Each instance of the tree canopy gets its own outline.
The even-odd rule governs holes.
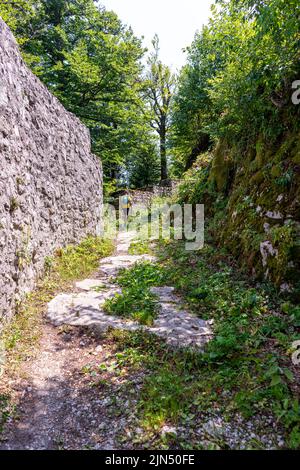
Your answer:
[[[108,11],[93,0],[14,0],[0,4],[0,13],[16,35],[26,61],[33,71],[60,100],[66,108],[76,114],[90,129],[94,151],[103,161],[105,181],[111,184],[121,174],[129,185],[146,185],[158,180],[158,159],[160,153],[160,179],[168,177],[167,149],[171,148],[174,175],[179,176],[191,166],[199,154],[208,150],[221,138],[245,147],[252,144],[259,134],[270,140],[279,138],[294,122],[293,117],[300,109],[289,105],[293,80],[299,78],[299,31],[300,9],[298,0],[217,0],[208,23],[195,37],[188,51],[188,59],[177,81],[169,68],[159,59],[159,42],[156,36],[153,42],[154,50],[149,56],[147,66],[142,66],[146,51],[131,29],[123,25],[115,13]]]

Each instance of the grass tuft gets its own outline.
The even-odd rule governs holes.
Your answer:
[[[110,240],[106,240],[96,237],[90,237],[85,238],[79,245],[70,245],[63,249],[57,250],[55,259],[54,268],[62,280],[75,280],[87,276],[97,268],[99,260],[103,257],[108,256],[112,251],[112,244]]]

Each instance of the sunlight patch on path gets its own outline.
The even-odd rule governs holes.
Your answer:
[[[106,300],[123,291],[114,283],[113,279],[121,269],[129,269],[139,262],[144,261],[156,262],[155,257],[148,255],[129,255],[128,251],[131,243],[135,237],[135,233],[128,233],[120,233],[117,240],[116,254],[101,260],[95,279],[88,279],[76,283],[76,288],[80,291],[70,294],[61,294],[55,297],[48,305],[48,318],[53,325],[58,326],[65,324],[73,326],[95,326],[99,330],[105,332],[110,328],[114,328],[132,331],[140,329],[157,335],[165,339],[168,344],[178,347],[188,347],[200,349],[212,338],[211,322],[200,319],[183,308],[182,301],[179,296],[175,294],[173,287],[155,287],[150,290],[157,296],[159,305],[159,314],[151,327],[141,325],[137,322],[106,314],[102,307]]]

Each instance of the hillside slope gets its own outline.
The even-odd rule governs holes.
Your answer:
[[[300,208],[300,139],[299,132],[294,131],[284,136],[279,143],[271,145],[259,137],[255,145],[242,153],[239,149],[221,140],[212,153],[199,156],[192,169],[186,173],[184,182],[179,189],[179,193],[181,201],[206,204],[206,213],[209,218],[209,230],[216,238],[218,242],[226,247],[255,277],[269,279],[283,291],[292,292],[298,299],[299,289],[300,245],[299,240],[300,222],[299,218]]]

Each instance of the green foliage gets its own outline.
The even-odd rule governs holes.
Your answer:
[[[147,261],[136,263],[136,265],[130,270],[122,270],[118,276],[117,281],[120,286],[125,287],[137,286],[142,284],[148,287],[158,285],[162,283],[163,277],[163,272],[160,266]]]
[[[291,160],[298,151],[298,132],[293,132],[284,136],[281,143],[269,144],[260,137],[254,145],[243,151],[236,145],[231,146],[225,141],[220,141],[213,151],[199,156],[191,169],[186,172],[177,190],[178,201],[182,203],[205,204],[207,236],[212,236],[237,258],[242,266],[259,279],[266,276],[277,286],[281,286],[284,282],[288,282],[292,287],[291,295],[296,299],[298,295],[296,285],[300,261],[298,225],[299,190],[297,166]],[[274,256],[267,256],[266,265],[262,262],[261,244],[268,240],[275,251]],[[279,167],[282,174],[281,181],[288,174],[294,173],[288,184],[278,184],[279,178],[272,173],[274,167]],[[280,215],[277,221],[268,215],[274,211]],[[284,167],[289,169],[283,173]]]
[[[156,165],[154,156],[156,149],[154,145],[152,131],[148,119],[148,113],[142,98],[142,66],[141,62],[144,52],[140,40],[135,37],[131,29],[124,26],[115,14],[98,5],[92,0],[32,0],[28,2],[16,0],[6,5],[0,4],[0,12],[19,40],[24,59],[32,70],[46,85],[53,94],[91,130],[93,152],[101,157],[104,168],[104,173],[107,179],[115,179],[127,161],[133,162],[136,158],[144,160],[149,156],[149,161]]]
[[[37,16],[35,8],[39,2],[35,0],[10,0],[6,1],[0,1],[0,15],[2,19],[6,22],[16,35],[19,45],[22,46],[28,41],[28,35],[27,31],[29,22],[31,23],[33,28]]]
[[[144,98],[149,110],[149,117],[152,127],[158,134],[160,142],[160,174],[161,180],[166,180],[168,177],[167,152],[167,141],[170,121],[169,117],[170,111],[170,106],[175,84],[175,77],[168,66],[164,65],[159,58],[159,39],[156,34],[152,42],[154,50],[148,60],[148,70],[144,82]]]
[[[156,371],[156,373],[148,377],[145,382],[141,397],[142,402],[141,407],[143,411],[143,422],[145,426],[154,429],[160,426],[165,422],[169,420],[176,424],[183,411],[188,410],[188,405],[191,400],[191,391],[193,387],[191,383],[192,377],[187,374],[181,375],[174,373],[174,369],[167,365],[163,365],[161,369]]]
[[[127,318],[130,318],[146,325],[151,325],[157,314],[157,300],[155,295],[150,292],[150,287],[159,283],[163,277],[158,266],[148,262],[142,262],[137,264],[131,269],[121,271],[117,278],[117,282],[122,288],[122,293],[117,295],[113,298],[107,300],[104,306],[107,313],[116,315]]]
[[[241,1],[237,0],[217,1],[219,8],[213,7],[211,20],[195,38],[188,52],[188,63],[182,70],[173,102],[171,139],[174,156],[174,172],[179,176],[194,163],[193,167],[182,176],[184,180],[178,191],[180,202],[204,203],[209,221],[207,231],[212,235],[238,258],[243,266],[258,278],[267,276],[278,286],[286,281],[295,287],[299,269],[299,251],[297,223],[284,221],[291,218],[298,222],[299,204],[299,174],[298,170],[299,148],[299,108],[291,103],[292,83],[299,75],[299,4],[294,0],[271,0],[267,2]],[[268,256],[264,267],[260,250],[261,242],[269,241],[276,251],[274,256]],[[203,145],[203,134],[209,135],[209,141],[214,147],[209,153],[211,159],[207,163],[207,152]],[[276,223],[264,215],[268,212],[272,212],[275,208],[283,217]],[[299,296],[294,288],[293,297]]]
[[[134,149],[132,153],[126,161],[126,172],[128,176],[128,183],[131,188],[145,188],[153,185],[158,183],[160,179],[160,163],[158,153],[155,144],[154,139],[153,142],[149,142],[148,144],[143,147],[141,146],[134,151]]]
[[[157,306],[156,297],[148,291],[146,291],[141,287],[137,288],[125,288],[122,290],[122,294],[116,294],[114,298],[106,301],[104,307],[105,311],[109,314],[131,319],[137,321],[143,325],[151,325],[156,315]]]
[[[299,76],[299,2],[295,0],[272,0],[266,2],[231,1],[218,1],[219,7],[213,6],[211,20],[195,38],[188,52],[188,64],[182,69],[172,111],[172,143],[175,155],[175,165],[179,170],[185,166],[193,150],[201,151],[201,135],[209,134],[211,142],[224,137],[231,144],[237,142],[242,148],[255,142],[259,133],[269,140],[276,140],[286,128],[287,124],[292,129],[297,118],[298,110],[291,103],[291,84]]]
[[[204,153],[197,158],[192,168],[191,168],[183,175],[183,179],[177,189],[176,196],[178,202],[183,203],[196,204],[201,203],[205,204],[206,217],[215,215],[217,209],[224,210],[223,200],[226,204],[226,199],[222,193],[218,194],[214,183],[211,179],[212,164],[213,156],[211,153]]]

